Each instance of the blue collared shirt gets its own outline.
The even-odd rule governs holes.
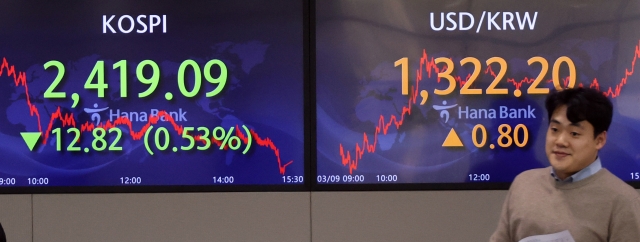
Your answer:
[[[561,182],[568,182],[566,183],[576,182],[584,179],[589,177],[597,172],[602,169],[601,159],[598,156],[595,161],[591,164],[580,171],[569,177],[564,180],[562,180],[558,177],[557,176],[552,166],[551,169],[551,175],[556,181]]]

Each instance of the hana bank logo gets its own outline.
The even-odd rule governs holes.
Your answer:
[[[181,108],[172,111],[160,109],[151,109],[147,112],[148,111],[122,111],[119,109],[111,109],[108,107],[99,108],[97,103],[94,103],[93,108],[84,108],[83,111],[91,115],[91,121],[99,126],[101,121],[101,117],[100,113],[104,111],[108,110],[108,120],[113,122],[119,118],[125,118],[132,122],[148,122],[151,117],[159,117],[159,121],[185,122],[188,121],[186,117],[187,111],[185,111]],[[165,114],[161,114],[162,111]]]
[[[94,103],[93,108],[84,108],[84,111],[89,114],[91,114],[91,121],[95,122],[95,125],[99,125],[100,121],[101,121],[101,117],[99,113],[108,109],[108,107],[100,108],[98,108],[98,104],[96,103]]]
[[[440,111],[440,117],[445,119],[444,123],[447,123],[449,119],[450,115],[448,110],[457,106],[457,104],[447,106],[447,102],[443,100],[442,105],[433,105],[433,108],[438,111]]]

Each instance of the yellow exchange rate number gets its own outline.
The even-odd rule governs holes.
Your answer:
[[[514,129],[508,124],[502,124],[498,127],[498,131],[500,135],[497,140],[497,142],[500,147],[507,148],[514,144],[519,147],[523,147],[527,145],[529,137],[528,130],[524,124],[520,124],[516,125]],[[473,127],[472,133],[472,142],[477,148],[481,148],[485,146],[487,142],[488,137],[486,128],[482,124],[478,124]],[[520,135],[522,132],[522,138]]]
[[[573,88],[576,84],[576,67],[572,60],[566,56],[561,56],[554,62],[551,75],[554,86],[557,90],[561,90],[565,88]],[[490,68],[494,79],[486,89],[484,93],[491,95],[502,95],[509,94],[508,88],[498,88],[499,83],[504,79],[508,69],[508,64],[502,57],[491,57],[485,61],[485,65]],[[438,79],[442,78],[448,80],[448,86],[444,89],[435,89],[433,94],[440,95],[450,95],[455,89],[457,81],[454,75],[455,64],[451,58],[444,57],[434,58],[434,63],[442,67],[438,73]],[[478,95],[483,94],[483,89],[472,88],[473,84],[479,77],[483,67],[481,61],[474,57],[466,57],[459,61],[460,67],[469,65],[473,66],[473,70],[460,90],[460,95]],[[544,57],[536,56],[529,59],[527,62],[529,66],[539,63],[541,67],[540,72],[536,78],[529,82],[530,87],[526,90],[527,94],[549,94],[549,88],[543,87],[538,87],[548,74],[549,68],[549,63]],[[402,78],[402,95],[408,95],[409,78],[408,75],[408,57],[403,57],[395,62],[395,67],[401,66]],[[560,78],[560,70],[564,63],[567,65],[569,73],[566,79]],[[517,97],[522,96],[522,92],[518,89],[512,93]],[[497,74],[492,71],[499,67]],[[567,87],[562,87],[561,83]]]

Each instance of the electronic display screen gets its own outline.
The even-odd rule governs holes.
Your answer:
[[[603,166],[623,180],[632,183],[640,178],[640,75],[635,68],[640,54],[640,1],[440,1],[432,0],[377,1],[357,0],[322,0],[315,3],[316,90],[317,142],[316,184],[458,184],[460,188],[479,183],[488,184],[511,183],[517,174],[529,169],[549,166],[545,151],[545,137],[549,122],[544,105],[545,96],[551,91],[575,87],[595,88],[606,94],[614,104],[614,115],[606,144],[599,154]]]
[[[304,2],[292,0],[176,1],[8,1],[0,9],[0,188],[6,187],[125,187],[129,186],[226,187],[274,185],[287,187],[300,186],[305,183],[304,80]]]

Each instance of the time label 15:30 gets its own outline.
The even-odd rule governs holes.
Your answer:
[[[206,93],[206,97],[213,97],[220,93],[226,85],[228,74],[226,65],[221,60],[215,59],[208,61],[202,69],[199,64],[193,60],[188,59],[182,62],[178,70],[177,76],[178,86],[181,93],[186,97],[190,98],[195,96],[200,92],[202,75],[210,83],[217,85],[213,90]],[[144,60],[137,64],[136,73],[138,81],[149,86],[147,90],[138,94],[139,99],[152,95],[158,86],[160,78],[160,69],[157,63],[151,60]],[[97,90],[99,99],[105,97],[105,91],[109,88],[109,84],[105,82],[105,64],[103,60],[98,60],[85,83],[84,88],[88,90],[93,89]],[[65,66],[60,62],[56,60],[52,60],[44,63],[44,69],[55,68],[58,70],[57,76],[48,88],[44,93],[44,98],[52,99],[55,98],[66,98],[66,92],[55,91],[57,87],[62,81],[65,74]],[[124,98],[128,97],[128,79],[127,60],[120,60],[112,65],[113,70],[120,70],[120,97]],[[194,75],[194,82],[190,91],[187,87],[186,78],[189,67]],[[218,66],[220,72],[219,76],[214,78],[211,73],[213,66]],[[151,70],[151,76],[145,75],[145,69]]]
[[[286,176],[282,176],[283,183],[303,183],[304,181],[304,177],[302,176],[297,176],[293,175],[293,176],[288,175]]]

